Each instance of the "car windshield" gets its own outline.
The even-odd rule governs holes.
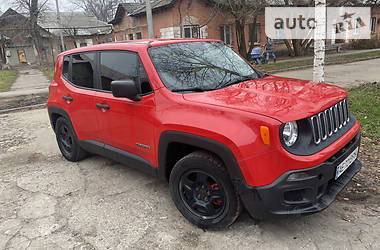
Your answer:
[[[251,79],[255,79],[261,76],[250,65],[230,48],[222,43],[216,42],[190,42],[186,43],[179,43],[149,48],[149,53],[153,63],[161,79],[166,87],[173,92],[189,91],[193,91],[197,92],[206,91],[222,88],[234,84]]]

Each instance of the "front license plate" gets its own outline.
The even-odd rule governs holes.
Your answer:
[[[338,179],[341,174],[356,160],[358,153],[358,148],[356,148],[343,162],[338,165],[336,171],[335,180]]]

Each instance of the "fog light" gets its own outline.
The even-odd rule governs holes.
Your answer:
[[[298,173],[294,173],[290,175],[287,179],[289,181],[293,181],[305,179],[309,177],[310,176],[306,173],[302,172]]]

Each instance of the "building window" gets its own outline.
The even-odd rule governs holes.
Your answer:
[[[260,23],[256,23],[255,28],[254,30],[253,26],[254,24],[252,23],[250,24],[249,25],[249,33],[250,37],[253,37],[253,42],[256,43],[260,43],[261,37],[260,38],[261,31],[261,27]]]
[[[376,23],[376,17],[371,17],[370,24],[371,29],[371,33],[375,33]]]
[[[137,32],[136,35],[136,39],[142,39],[142,33],[141,32]]]
[[[227,44],[231,45],[232,43],[232,25],[221,25],[220,28],[220,39],[226,43]]]
[[[184,29],[184,37],[187,38],[200,38],[200,30],[199,25],[196,25],[192,26],[185,26]]]
[[[129,34],[128,37],[129,35],[129,39],[127,40],[133,40],[133,34]]]

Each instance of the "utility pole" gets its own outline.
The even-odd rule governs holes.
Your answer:
[[[326,5],[326,0],[315,0],[315,14],[316,26],[314,36],[314,56],[313,79],[314,82],[324,82],[324,76],[325,54],[326,28],[326,21],[327,16]]]
[[[55,0],[56,4],[57,18],[57,22],[59,26],[61,26],[61,22],[59,9],[58,0]],[[60,37],[62,49],[62,51],[65,51],[65,48],[63,34],[63,30],[60,30]]]
[[[146,12],[148,28],[149,39],[154,39],[153,21],[152,18],[152,10],[150,0],[146,0]]]

